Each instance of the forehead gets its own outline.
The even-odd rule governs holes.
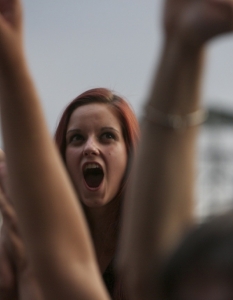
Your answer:
[[[116,112],[114,110],[110,105],[102,103],[90,103],[92,104],[83,105],[75,109],[71,115],[68,125],[68,129],[71,127],[81,127],[91,125],[89,126],[95,125],[93,126],[103,127],[101,126],[113,127],[117,129],[121,129],[121,125]]]

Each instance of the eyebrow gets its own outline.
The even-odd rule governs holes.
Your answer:
[[[112,127],[102,127],[101,130],[102,131],[108,130],[115,131],[115,132],[119,133],[119,130],[116,129]]]
[[[118,133],[119,133],[119,130],[118,130],[113,127],[103,127],[99,130],[102,132],[108,130],[114,131]],[[77,132],[81,133],[83,131],[81,129],[75,128],[76,129],[71,129],[66,132],[66,135],[73,132]]]
[[[67,131],[66,134],[67,136],[69,133],[76,132],[80,132],[81,134],[81,130],[79,129],[71,129]]]

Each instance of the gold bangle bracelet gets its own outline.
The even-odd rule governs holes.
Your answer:
[[[166,114],[156,109],[151,105],[147,105],[145,111],[145,118],[150,122],[160,126],[169,128],[177,130],[199,125],[203,123],[207,119],[208,115],[207,111],[203,109],[198,110],[194,112],[184,115]]]

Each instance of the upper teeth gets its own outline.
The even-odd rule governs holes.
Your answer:
[[[94,163],[90,163],[90,164],[85,165],[84,171],[88,170],[86,169],[100,168],[101,168],[98,164]]]

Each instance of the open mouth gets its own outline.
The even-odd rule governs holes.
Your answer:
[[[99,164],[93,163],[89,163],[91,164],[86,164],[83,170],[84,179],[88,187],[93,188],[98,188],[100,185],[103,179],[104,175],[104,173],[101,166]]]

